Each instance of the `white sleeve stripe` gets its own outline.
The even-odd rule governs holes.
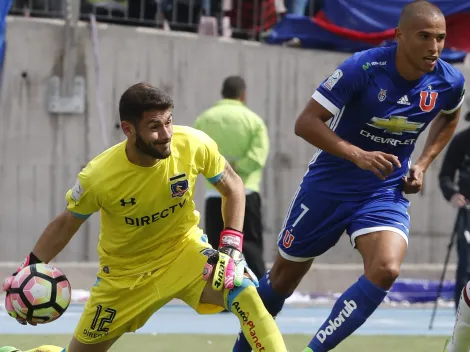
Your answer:
[[[324,96],[317,90],[316,90],[312,96],[312,98],[329,111],[334,115],[335,115],[341,110],[337,107]]]
[[[446,114],[450,114],[454,112],[459,108],[460,108],[463,103],[464,99],[464,97],[462,97],[462,98],[455,108],[454,108],[450,110],[441,110],[442,112]]]

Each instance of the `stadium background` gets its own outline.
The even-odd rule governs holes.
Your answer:
[[[167,23],[145,20],[142,9],[140,19],[128,21],[97,17],[98,22],[88,21],[76,22],[79,16],[79,0],[57,1],[13,1],[12,16],[7,16],[6,47],[0,103],[0,277],[10,274],[32,247],[45,226],[65,205],[64,194],[74,183],[76,175],[87,162],[107,147],[124,139],[118,124],[117,104],[121,93],[130,85],[140,81],[147,81],[171,94],[175,101],[175,123],[192,125],[197,115],[218,99],[222,80],[229,74],[240,74],[246,79],[248,106],[265,119],[271,139],[271,150],[262,188],[266,248],[265,257],[269,263],[275,253],[277,234],[292,196],[315,149],[293,134],[294,121],[316,86],[346,58],[353,47],[340,42],[329,46],[342,51],[305,50],[289,47],[299,45],[295,40],[279,45],[268,45],[255,40],[260,38],[275,43],[279,37],[289,40],[303,35],[282,32],[282,26],[292,20],[302,24],[305,19],[288,16],[269,34],[238,26],[242,19],[234,21],[234,36],[249,39],[244,41],[223,37],[197,35],[197,23],[179,23],[177,13]],[[404,263],[401,278],[435,280],[439,278],[456,212],[444,200],[439,190],[437,176],[442,159],[442,153],[426,173],[424,189],[421,193],[410,197],[412,222],[410,247]],[[349,286],[362,271],[360,255],[350,248],[349,239],[345,235],[337,246],[316,261],[298,290],[304,293],[340,292]],[[75,289],[89,289],[94,281],[97,268],[96,244],[98,239],[99,216],[95,213],[54,262],[68,275]],[[261,6],[261,26],[270,19],[262,14],[274,1],[252,1]],[[203,186],[199,181],[196,202],[203,220]],[[464,62],[455,63],[470,82],[470,67]],[[206,17],[202,30],[208,33],[213,29],[214,19]],[[447,277],[453,281],[455,257],[453,252]],[[465,55],[460,52],[449,56],[452,61],[465,61]],[[344,11],[345,0],[326,0],[330,9],[334,1]],[[355,7],[372,1],[349,1],[352,14]],[[425,140],[424,135],[416,145],[416,151],[421,152]],[[378,28],[380,41],[386,40],[389,35]],[[377,45],[367,40],[359,43],[361,47]],[[470,8],[466,1],[467,5],[456,9],[465,14]],[[187,31],[162,30],[166,25]],[[462,117],[458,131],[469,124]],[[310,5],[307,11],[312,15],[318,11]],[[67,104],[60,97],[73,96]],[[399,7],[407,1],[397,0],[395,4]],[[469,110],[468,97],[463,116]],[[328,46],[323,40],[317,47]]]

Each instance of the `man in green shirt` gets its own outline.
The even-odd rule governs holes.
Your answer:
[[[196,120],[195,127],[203,131],[217,142],[220,153],[226,158],[243,181],[246,189],[246,205],[244,227],[244,240],[243,253],[249,266],[258,277],[262,277],[266,271],[263,256],[262,219],[261,212],[260,183],[269,152],[269,138],[266,125],[262,119],[245,105],[246,87],[243,78],[236,76],[230,76],[224,80],[221,94],[223,98],[210,108],[202,113]],[[205,212],[205,229],[211,245],[217,247],[220,233],[223,229],[223,222],[221,212],[221,195],[207,182]]]

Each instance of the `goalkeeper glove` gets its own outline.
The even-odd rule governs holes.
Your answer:
[[[38,258],[31,252],[25,259],[16,272],[15,272],[4,280],[2,286],[2,291],[6,292],[5,303],[5,308],[10,316],[16,319],[19,323],[23,325],[27,325],[27,321],[18,315],[13,306],[10,295],[9,291],[15,276],[24,268],[32,264],[42,263],[42,261]],[[29,323],[32,325],[38,325],[35,323]]]
[[[214,290],[219,291],[223,287],[231,289],[242,285],[245,277],[248,277],[257,287],[259,283],[257,278],[248,266],[242,253],[243,237],[243,233],[234,229],[226,228],[221,232],[218,252],[209,258],[205,266],[203,277],[207,281],[214,270],[212,286]]]

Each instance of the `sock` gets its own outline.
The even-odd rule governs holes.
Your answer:
[[[453,333],[452,337],[447,347],[447,352],[468,352],[470,349],[470,282],[468,282],[462,291],[459,302]]]
[[[25,351],[26,352],[64,352],[65,350],[64,348],[56,346],[48,345],[43,345],[31,350]]]
[[[227,304],[227,309],[234,313],[240,321],[241,329],[249,344],[248,351],[279,352],[287,352],[286,346],[277,325],[272,316],[266,309],[261,299],[258,294],[254,285],[249,279],[245,278],[242,286],[229,290],[225,290],[225,296]]]
[[[270,314],[274,317],[280,312],[282,308],[285,301],[288,297],[283,296],[274,291],[270,283],[269,272],[268,270],[267,272],[260,280],[258,289],[258,293],[265,307]],[[250,352],[251,348],[249,344],[242,331],[238,335],[232,352]]]
[[[315,352],[322,352],[331,350],[360,327],[381,303],[388,292],[380,288],[375,285],[364,276],[361,276],[356,283],[341,295],[334,305],[331,313],[309,344],[308,347]]]

